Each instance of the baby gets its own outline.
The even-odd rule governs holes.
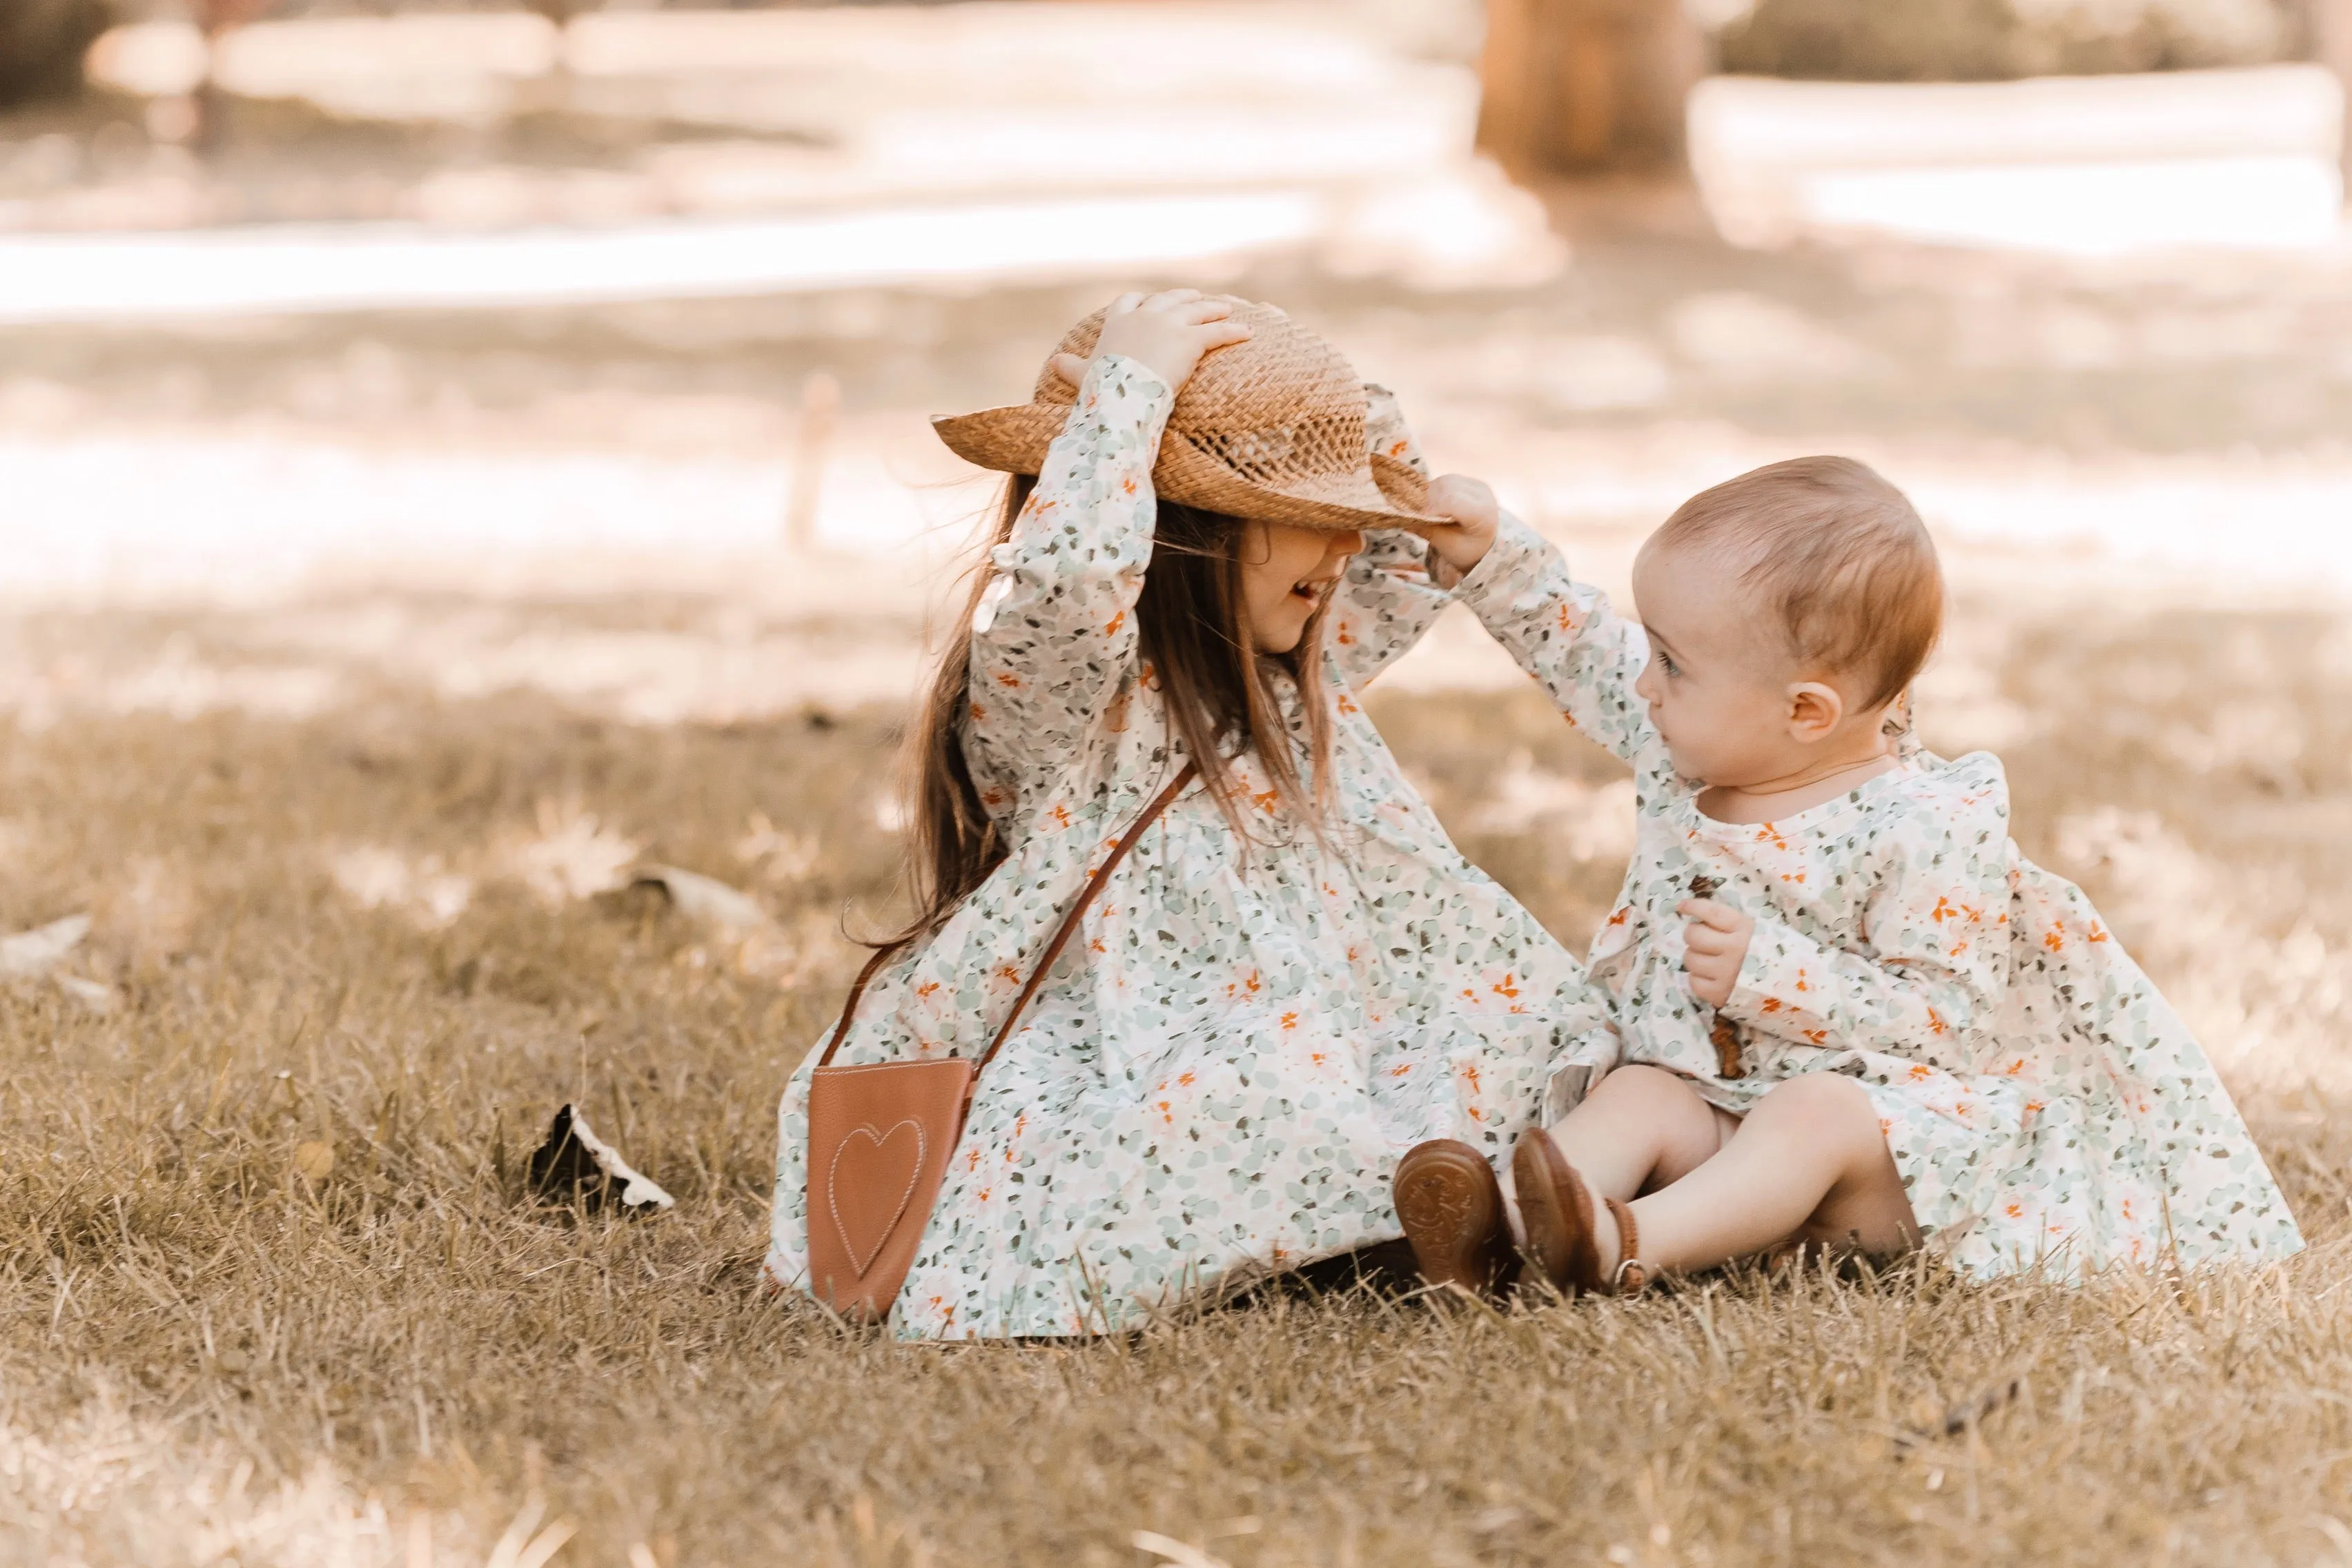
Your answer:
[[[1448,477],[1431,489],[1431,510],[1458,521],[1432,535],[1433,566],[1581,731],[1633,764],[1637,787],[1637,843],[1621,897],[1591,947],[1591,973],[1611,997],[1621,1058],[1567,1070],[1606,1075],[1559,1121],[1521,1139],[1504,1183],[1467,1146],[1439,1141],[1409,1152],[1394,1178],[1399,1216],[1430,1280],[1486,1289],[1508,1270],[1514,1231],[1528,1264],[1561,1289],[1638,1289],[1659,1271],[1699,1269],[1795,1241],[1892,1250],[1931,1239],[1966,1274],[2276,1258],[2301,1247],[2294,1220],[2205,1055],[2073,886],[2024,860],[2011,839],[2005,774],[1994,756],[1935,757],[1911,740],[1906,694],[1939,633],[1945,593],[1933,542],[1901,491],[1858,461],[1811,457],[1756,469],[1689,500],[1644,544],[1633,573],[1641,625],[1622,619],[1478,481]]]

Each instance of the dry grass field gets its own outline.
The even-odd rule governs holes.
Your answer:
[[[526,694],[452,702],[388,681],[301,718],[217,707],[180,716],[64,701],[0,734],[0,931],[89,911],[95,929],[60,972],[0,989],[0,1562],[49,1564],[1188,1564],[2047,1563],[2311,1563],[2352,1560],[2352,1099],[2343,1095],[2352,973],[2352,626],[2325,615],[2082,609],[2042,618],[1969,603],[1940,682],[2009,758],[2027,849],[2081,878],[2213,1044],[2311,1235],[2311,1252],[2272,1274],[1968,1287],[1919,1267],[1879,1278],[1702,1278],[1633,1302],[1449,1310],[1361,1290],[1294,1294],[1090,1345],[939,1351],[878,1342],[760,1293],[775,1096],[853,962],[837,917],[888,898],[891,713],[810,711],[739,727],[632,726]],[[1567,735],[1532,693],[1387,696],[1378,715],[1465,843],[1575,943],[1614,889],[1609,763]],[[634,1223],[531,1199],[524,1156],[567,1098],[679,1199],[674,1213]],[[201,664],[233,630],[225,620],[30,618],[9,630],[21,666],[89,669],[90,646]],[[707,930],[614,874],[640,859],[688,867],[748,889],[770,918],[751,934]],[[610,621],[671,608],[551,607]]]

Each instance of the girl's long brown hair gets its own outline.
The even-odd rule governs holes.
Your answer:
[[[1135,613],[1139,647],[1176,737],[1238,837],[1250,837],[1233,780],[1233,763],[1244,752],[1254,755],[1285,807],[1315,825],[1327,797],[1331,721],[1316,673],[1324,613],[1318,609],[1294,651],[1279,656],[1256,652],[1242,589],[1243,547],[1249,526],[1239,519],[1160,500],[1152,552]],[[894,941],[918,940],[936,931],[1003,860],[1007,848],[971,776],[962,744],[970,709],[971,618],[990,577],[984,554],[976,568],[959,626],[947,645],[907,744],[909,812],[908,880],[917,913]],[[1007,541],[1036,481],[1015,475],[1009,481],[988,544]],[[1294,737],[1284,722],[1276,681],[1286,676],[1301,694],[1303,736]]]

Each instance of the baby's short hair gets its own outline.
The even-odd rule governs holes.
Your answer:
[[[1746,558],[1740,578],[1778,620],[1799,663],[1830,671],[1861,675],[1871,684],[1865,710],[1892,700],[1911,685],[1938,639],[1945,591],[1935,547],[1915,509],[1900,490],[1864,464],[1847,458],[1822,456],[1790,459],[1754,469],[1690,498],[1654,534],[1644,550],[1707,548]]]

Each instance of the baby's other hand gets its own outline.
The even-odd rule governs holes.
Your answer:
[[[1677,912],[1690,919],[1685,931],[1685,969],[1691,978],[1691,990],[1699,999],[1717,1008],[1728,1003],[1754,933],[1755,921],[1729,906],[1711,899],[1686,899],[1676,905]]]
[[[1483,481],[1467,476],[1448,474],[1433,479],[1428,488],[1424,510],[1453,520],[1448,523],[1423,528],[1433,556],[1433,574],[1441,587],[1455,585],[1477,565],[1496,540],[1501,510],[1493,490]]]

